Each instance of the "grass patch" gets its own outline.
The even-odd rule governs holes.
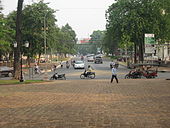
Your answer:
[[[45,82],[47,81],[39,80],[27,80],[23,82],[21,82],[18,80],[0,80],[0,85],[5,85],[18,84],[25,84],[36,83]]]

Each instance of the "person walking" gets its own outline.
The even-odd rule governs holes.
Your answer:
[[[114,65],[112,68],[112,75],[110,83],[111,82],[112,83],[114,78],[115,78],[117,83],[118,83],[117,72],[117,70]]]
[[[35,64],[35,69],[34,67],[35,74],[40,74],[41,73],[39,68],[38,64]]]

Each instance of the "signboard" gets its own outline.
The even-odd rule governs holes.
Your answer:
[[[155,43],[154,34],[145,34],[145,39],[144,37],[145,45],[145,53],[155,53]]]

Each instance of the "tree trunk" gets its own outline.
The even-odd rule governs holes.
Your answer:
[[[143,54],[143,44],[141,43],[139,43],[139,61],[143,63],[144,59]]]
[[[139,49],[139,61],[143,63],[144,59],[144,40],[141,38],[138,39]]]
[[[37,62],[39,66],[40,62],[41,54],[40,52],[38,55],[38,62]],[[45,57],[45,59],[46,59],[46,58]]]
[[[14,53],[14,79],[19,79],[20,77],[20,57],[21,49],[20,51],[22,43],[20,42],[22,42],[21,35],[21,28],[22,14],[23,0],[18,0],[17,14],[16,23],[16,36],[17,48],[15,48]]]
[[[31,62],[29,54],[27,57],[27,63],[29,68],[31,68]]]
[[[137,46],[138,45],[134,44],[134,63],[137,63]]]

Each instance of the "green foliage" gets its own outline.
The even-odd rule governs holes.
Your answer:
[[[29,48],[24,48],[23,46],[23,51],[24,55],[28,56],[32,58],[33,58],[38,55],[44,54],[45,52],[44,46],[46,40],[46,46],[47,54],[56,53],[65,53],[63,54],[70,53],[75,53],[76,51],[75,52],[76,35],[74,31],[69,24],[67,24],[60,29],[56,24],[57,19],[55,18],[54,13],[55,11],[49,7],[48,8],[48,3],[43,3],[45,2],[41,1],[40,2],[29,5],[24,6],[22,13],[22,22],[21,27],[22,39],[21,43],[23,43],[26,41],[30,42],[29,43]],[[8,54],[12,55],[13,49],[13,44],[16,40],[16,18],[17,16],[16,11],[12,11],[5,19],[1,13],[0,15],[0,57],[5,56]]]
[[[75,31],[71,28],[72,27],[68,25],[70,24],[67,24],[61,28],[60,35],[60,40],[59,38],[61,46],[61,47],[60,51],[66,54],[67,53],[71,53],[72,55],[75,51],[75,46],[77,39],[76,40],[76,35]]]
[[[43,54],[44,52],[44,36],[46,36],[48,41],[50,42],[51,41],[47,38],[52,36],[49,34],[52,33],[54,30],[55,26],[55,22],[56,20],[53,14],[55,11],[47,6],[47,4],[40,1],[39,3],[35,3],[31,5],[28,5],[24,8],[23,13],[23,22],[22,27],[23,37],[23,41],[29,41],[30,45],[29,53],[27,50],[27,55],[31,56],[32,57],[37,54]],[[47,43],[47,47],[49,47],[48,45],[51,43]],[[46,30],[46,34],[45,32]],[[45,25],[47,26],[44,26]]]
[[[143,50],[144,46],[144,34],[147,33],[153,33],[156,35],[156,39],[163,39],[167,37],[167,31],[169,31],[169,29],[167,26],[167,21],[168,21],[165,17],[161,12],[165,3],[162,3],[162,1],[156,0],[117,0],[117,2],[112,4],[109,8],[106,13],[107,24],[106,27],[107,29],[105,39],[105,49],[108,49],[108,52],[112,51],[120,46],[125,46],[124,43],[125,45],[130,47],[134,42],[135,46],[139,51],[141,59],[142,59]],[[165,0],[167,4],[169,4],[168,0]]]
[[[10,43],[3,40],[0,40],[0,55],[6,54],[11,50],[10,47]]]
[[[14,32],[12,31],[10,31],[8,24],[7,19],[2,16],[4,15],[1,15],[0,18],[0,60],[3,56],[7,57],[7,56],[11,51],[10,45],[11,39],[10,35]]]
[[[103,39],[104,37],[105,32],[104,31],[96,30],[98,31],[93,31],[93,33],[89,36],[91,37],[90,41],[91,45],[91,49],[92,53],[97,54],[97,52],[101,52],[102,50]],[[100,51],[97,50],[100,49]]]
[[[77,49],[78,53],[85,55],[88,54],[96,54],[102,51],[103,47],[102,48],[103,44],[103,40],[105,32],[103,31],[98,30],[96,31],[92,31],[94,32],[90,35],[91,39],[90,39],[88,44],[79,44],[77,45]]]

